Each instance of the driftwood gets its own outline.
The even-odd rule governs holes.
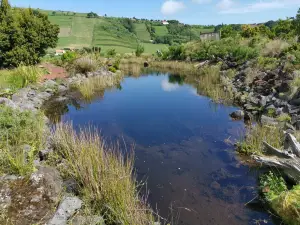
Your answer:
[[[262,156],[256,156],[258,155],[253,156],[254,160],[264,166],[273,167],[275,167],[283,170],[286,175],[296,182],[300,182],[300,144],[292,134],[286,133],[285,141],[284,146],[284,150],[280,150],[275,148],[269,144],[265,142],[264,143],[266,155]]]

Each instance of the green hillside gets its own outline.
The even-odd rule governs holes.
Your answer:
[[[149,32],[147,30],[145,23],[135,23],[135,26],[136,34],[139,40],[143,42],[149,42],[151,39]]]
[[[131,30],[123,24],[125,19],[121,18],[104,17],[94,18],[87,18],[87,13],[79,13],[63,11],[40,10],[48,15],[51,22],[60,26],[60,31],[58,44],[57,48],[77,48],[99,46],[104,52],[110,49],[116,49],[117,52],[124,53],[134,52],[137,46],[140,42],[144,45],[146,53],[154,53],[159,49],[164,49],[171,43],[183,43],[190,40],[198,40],[200,33],[212,32],[215,28],[207,29],[207,27],[197,25],[193,26],[180,24],[179,22],[173,22],[172,26],[162,26],[159,20],[154,21],[144,20],[132,20],[134,30]],[[151,36],[147,29],[149,26],[153,28]],[[156,44],[149,43],[152,37]]]

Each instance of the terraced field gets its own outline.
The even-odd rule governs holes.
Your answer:
[[[167,35],[168,34],[168,30],[166,26],[154,26],[156,35],[161,36]]]
[[[151,38],[149,32],[147,30],[145,23],[136,23],[135,26],[136,32],[138,39],[142,41],[143,42],[149,42]]]

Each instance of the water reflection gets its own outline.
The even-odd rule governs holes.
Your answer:
[[[252,208],[244,205],[256,196],[257,175],[259,171],[250,171],[248,167],[240,163],[232,147],[223,142],[230,137],[232,141],[238,138],[244,130],[244,124],[239,121],[232,121],[228,115],[237,108],[214,103],[205,96],[196,95],[200,90],[196,89],[197,85],[186,83],[187,78],[175,75],[148,74],[144,73],[138,79],[130,77],[124,79],[121,90],[115,89],[107,91],[94,99],[89,104],[73,96],[77,101],[64,101],[55,105],[47,113],[59,116],[64,121],[72,120],[74,125],[83,126],[89,124],[101,129],[103,135],[112,141],[121,140],[128,146],[135,143],[136,147],[136,168],[139,180],[147,180],[147,187],[150,192],[149,199],[153,207],[158,209],[162,216],[168,218],[176,218],[178,224],[192,225],[207,224],[225,225],[254,224],[255,220],[267,220],[269,225],[273,223],[260,204]]]

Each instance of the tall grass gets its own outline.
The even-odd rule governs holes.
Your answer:
[[[111,88],[119,84],[123,78],[123,75],[120,73],[116,73],[116,74],[108,76],[98,76],[90,78],[86,80],[81,84],[80,84],[78,88],[83,97],[87,100],[92,100],[90,99],[94,96],[93,95],[100,91],[102,91],[107,88]]]
[[[151,63],[151,67],[155,68],[163,72],[178,73],[183,73],[186,75],[190,75],[199,74],[199,70],[193,65],[195,64],[185,62],[175,61],[154,61],[152,62]]]
[[[34,113],[27,111],[22,112],[17,110],[12,109],[4,106],[0,106],[0,173],[12,173],[16,174],[25,175],[33,171],[33,161],[36,153],[42,147],[44,143],[45,127],[45,122],[44,117],[42,113]],[[28,145],[28,149],[24,149],[24,145]]]
[[[286,41],[278,39],[274,40],[273,40],[267,43],[266,44],[264,48],[262,50],[262,54],[263,56],[274,57],[278,56],[286,49],[290,46]]]
[[[18,66],[20,67],[10,70],[4,70],[0,71],[0,88],[6,88],[19,89],[27,86],[30,84],[36,83],[41,80],[42,76],[46,73],[43,69],[36,66]]]
[[[98,213],[104,216],[106,220],[106,224],[143,225],[148,225],[153,224],[154,219],[150,209],[144,200],[139,197],[139,185],[135,180],[135,175],[133,171],[134,156],[131,154],[124,156],[120,151],[118,147],[108,146],[100,137],[97,132],[94,132],[92,128],[81,129],[76,133],[71,125],[58,124],[54,132],[53,139],[56,153],[65,159],[64,173],[68,176],[75,178],[80,185],[80,192],[86,205],[92,209],[94,213]]]
[[[241,153],[245,154],[250,155],[254,154],[261,155],[264,153],[264,147],[263,143],[264,141],[270,144],[274,147],[278,149],[282,149],[283,147],[284,135],[281,129],[278,127],[266,125],[258,125],[258,124],[248,128],[246,135],[238,144],[238,151]]]
[[[97,70],[100,67],[101,63],[101,62],[97,60],[93,57],[91,55],[87,55],[73,61],[73,62],[70,66],[69,70],[72,70],[77,73],[81,73],[85,74],[89,72],[93,72]]]

